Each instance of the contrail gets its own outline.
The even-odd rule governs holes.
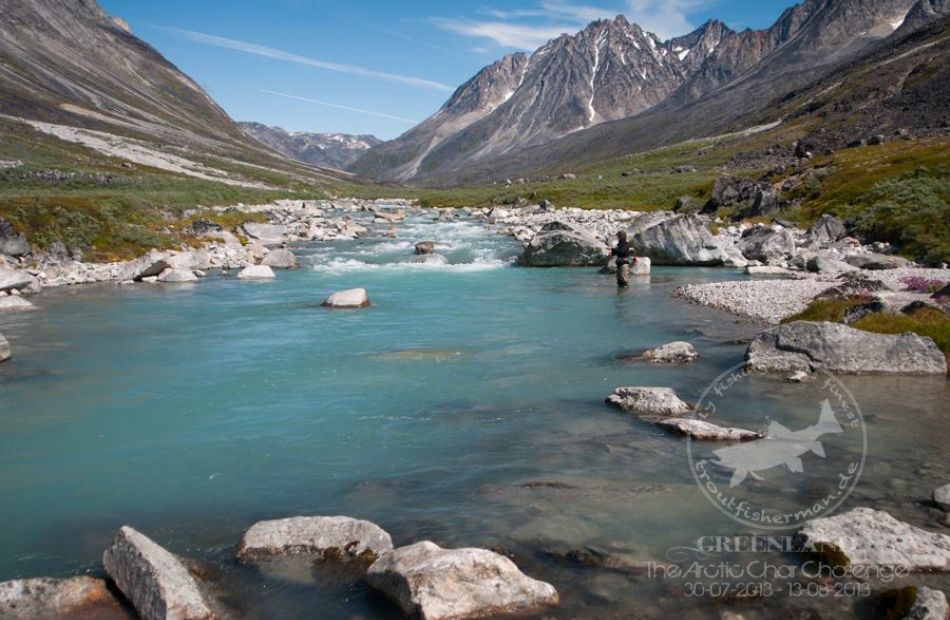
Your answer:
[[[414,120],[382,113],[318,100],[270,90],[265,89],[261,89],[261,92],[290,99],[311,103],[327,107],[349,111],[382,118],[403,122],[414,125],[418,124],[418,121]]]

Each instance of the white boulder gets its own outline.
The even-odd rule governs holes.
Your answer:
[[[7,361],[11,356],[11,349],[9,343],[4,336],[0,333],[0,362]]]
[[[169,283],[178,283],[193,282],[198,279],[194,272],[190,270],[169,268],[163,271],[158,277],[158,282]]]
[[[245,280],[263,280],[274,279],[276,276],[273,270],[268,265],[251,265],[242,269],[238,274],[238,279]]]
[[[691,412],[691,407],[679,398],[673,389],[662,387],[619,387],[606,400],[606,402],[627,412],[650,416],[681,416]]]
[[[29,301],[19,296],[0,296],[0,312],[16,312],[31,311],[36,309],[36,306]]]
[[[126,617],[121,604],[112,593],[104,580],[86,576],[80,576],[64,579],[46,578],[19,579],[0,583],[0,617],[4,620],[49,620],[73,618],[121,618]]]
[[[693,361],[699,357],[695,349],[689,342],[677,341],[644,351],[641,355],[642,360],[658,363],[688,363]]]
[[[370,301],[367,294],[366,290],[362,288],[356,288],[333,293],[324,301],[322,305],[329,308],[349,309],[364,308],[370,305]]]
[[[248,529],[243,538],[236,554],[241,557],[260,555],[305,554],[328,559],[374,559],[392,550],[393,546],[390,535],[377,525],[371,522],[343,516],[300,516],[290,518],[258,522]]]
[[[295,269],[299,267],[297,258],[292,251],[285,249],[276,249],[271,251],[262,259],[262,264],[275,269]]]
[[[659,420],[657,424],[669,430],[698,440],[715,441],[745,441],[763,438],[761,433],[744,429],[719,426],[702,420],[690,418],[672,418],[674,419]]]

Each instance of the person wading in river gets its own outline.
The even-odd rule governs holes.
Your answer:
[[[636,263],[636,258],[631,256],[631,251],[627,239],[626,231],[621,230],[617,233],[618,243],[611,251],[611,255],[616,258],[617,272],[617,283],[618,287],[627,287],[629,282],[631,263]]]

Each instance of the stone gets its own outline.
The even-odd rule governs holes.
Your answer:
[[[170,268],[163,271],[158,277],[158,282],[171,283],[180,283],[193,282],[198,279],[192,270]]]
[[[946,484],[935,489],[932,494],[932,499],[940,508],[946,512],[950,512],[950,484]]]
[[[748,347],[745,358],[748,366],[754,372],[790,373],[796,371],[813,371],[818,369],[845,374],[947,375],[947,360],[932,339],[908,332],[900,335],[874,334],[836,323],[797,321],[777,326],[759,334]]]
[[[662,217],[653,214],[646,216],[643,225],[638,220],[628,234],[630,247],[634,255],[647,257],[656,265],[694,265],[698,266],[721,265],[725,259],[724,253],[701,220],[693,215],[679,215],[671,217]]]
[[[143,620],[214,620],[215,616],[194,578],[183,564],[172,554],[147,537],[128,526],[123,526],[103,555],[103,563],[108,574],[130,602]]]
[[[912,605],[906,615],[902,616],[902,620],[945,620],[950,617],[950,606],[945,595],[942,591],[919,585],[916,589]]]
[[[436,245],[435,242],[429,241],[423,241],[415,244],[414,249],[415,254],[420,255],[425,255],[434,254]]]
[[[652,267],[652,262],[650,258],[646,257],[635,257],[635,261],[630,265],[630,276],[639,276],[650,275]],[[615,269],[616,271],[616,264]]]
[[[261,264],[276,269],[295,269],[299,267],[299,263],[297,257],[292,251],[285,249],[273,249],[263,259]]]
[[[820,255],[809,257],[806,264],[806,268],[809,272],[816,273],[835,273],[850,272],[859,269],[843,261]]]
[[[930,532],[897,520],[886,512],[865,507],[860,507],[844,513],[809,521],[795,534],[795,544],[799,549],[816,552],[833,564],[851,566],[882,566],[913,571],[950,571],[950,536]]]
[[[244,268],[238,273],[238,279],[245,280],[261,280],[274,279],[276,276],[273,270],[268,265],[252,265]]]
[[[29,301],[21,297],[13,296],[7,296],[5,297],[0,297],[0,313],[5,312],[16,312],[31,311],[36,309],[36,306]]]
[[[658,425],[666,429],[698,440],[717,441],[746,441],[763,438],[762,434],[757,432],[739,428],[722,427],[702,420],[690,418],[675,418],[657,421]]]
[[[355,288],[333,293],[322,303],[324,307],[344,309],[355,309],[368,307],[370,303],[366,290],[362,288]]]
[[[86,576],[80,576],[64,579],[50,578],[46,577],[14,580],[0,583],[0,617],[4,620],[52,620],[76,618],[118,619],[130,617],[110,590],[104,580]]]
[[[24,256],[29,254],[31,249],[25,235],[16,231],[12,224],[4,218],[0,217],[0,255],[4,255],[16,257]]]
[[[868,254],[855,254],[844,257],[845,262],[857,268],[868,270],[885,270],[911,266],[911,261],[898,256],[870,253]]]
[[[823,245],[835,243],[847,236],[847,230],[843,222],[836,217],[829,214],[822,214],[813,226],[807,231],[807,235],[814,241]]]
[[[608,261],[609,253],[607,246],[591,234],[579,228],[559,222],[553,222],[544,226],[539,233],[532,238],[519,260],[521,265],[529,267],[591,266],[602,266]]]
[[[790,258],[796,254],[795,240],[790,231],[784,228],[776,230],[768,226],[756,226],[745,231],[736,245],[746,259],[761,261],[765,263],[770,263]]]
[[[607,403],[627,412],[650,416],[681,416],[691,412],[691,407],[679,398],[673,389],[661,387],[619,387],[606,399]]]
[[[134,262],[141,264],[141,268],[135,270],[131,278],[135,281],[142,281],[148,278],[156,277],[166,270],[173,266],[166,260],[167,257],[158,253],[151,252],[146,256]]]
[[[424,620],[463,620],[508,614],[522,614],[540,611],[559,602],[559,595],[552,585],[531,578],[522,573],[511,560],[495,552],[477,548],[444,549],[429,541],[423,541],[385,554],[368,569],[366,579],[370,586],[392,599],[406,615]]]
[[[222,226],[212,221],[205,219],[197,219],[192,222],[191,227],[193,232],[197,235],[203,235],[210,232],[219,232],[223,230]]]
[[[802,371],[796,371],[790,375],[785,378],[785,381],[791,383],[803,383],[811,380],[812,376],[808,372]]]
[[[1,333],[0,335],[0,363],[9,360],[11,357],[11,348],[8,341],[6,339]]]
[[[641,355],[642,360],[658,363],[675,363],[679,364],[692,362],[699,357],[694,347],[688,342],[677,341],[662,345],[658,347],[646,350]]]
[[[849,325],[861,319],[874,314],[887,311],[887,306],[881,299],[871,299],[869,301],[857,304],[846,309],[843,316],[843,322]]]
[[[0,293],[8,293],[14,291],[21,291],[30,287],[36,281],[33,277],[22,271],[0,267]]]
[[[237,552],[238,557],[247,557],[259,555],[279,555],[304,554],[326,559],[352,560],[356,559],[373,560],[394,549],[390,535],[377,525],[371,522],[343,516],[300,516],[285,519],[262,521],[255,524],[245,532]]]
[[[284,241],[288,231],[287,226],[276,224],[253,223],[249,222],[242,225],[241,229],[247,237],[257,240],[265,244],[278,244]]]

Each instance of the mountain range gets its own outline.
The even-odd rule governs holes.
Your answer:
[[[343,170],[358,159],[365,152],[383,141],[371,135],[355,135],[336,133],[323,133],[289,132],[279,127],[271,127],[255,122],[240,122],[239,126],[247,134],[276,151],[291,159],[316,166]]]
[[[593,22],[577,34],[559,36],[530,55],[512,54],[486,67],[459,88],[435,114],[395,140],[374,147],[356,161],[351,170],[377,179],[442,185],[497,180],[563,165],[611,157],[778,120],[775,102],[886,43],[904,37],[950,14],[948,0],[808,0],[786,10],[769,29],[737,32],[714,19],[689,34],[664,41],[622,17]]]

